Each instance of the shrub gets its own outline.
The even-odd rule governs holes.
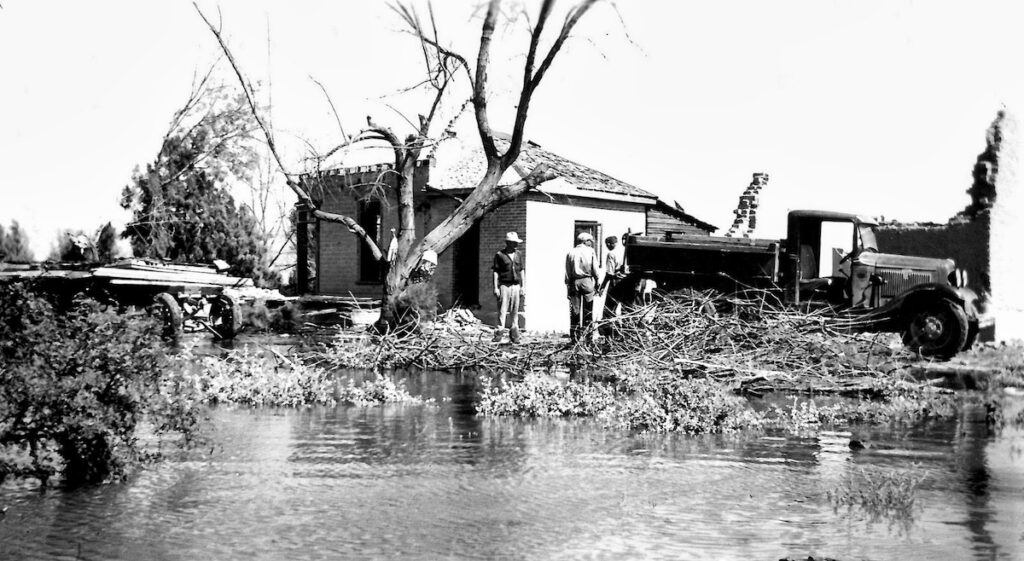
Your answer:
[[[334,377],[322,369],[306,365],[296,359],[282,355],[262,353],[246,347],[240,350],[233,350],[221,357],[207,356],[197,358],[187,349],[174,359],[181,365],[183,383],[204,403],[227,403],[257,406],[296,406],[308,404],[335,404],[335,384]]]
[[[146,317],[122,315],[92,300],[75,300],[67,309],[57,309],[21,284],[0,285],[0,481],[10,475],[38,477],[44,484],[59,472],[69,484],[96,482],[123,475],[128,467],[147,456],[136,437],[139,422],[151,421],[158,435],[177,433],[188,440],[198,428],[199,413],[187,397],[179,399],[167,382],[165,354],[159,339],[160,325]]]
[[[194,396],[198,402],[213,404],[236,404],[252,406],[280,406],[293,407],[316,404],[333,405],[340,402],[358,405],[373,405],[385,403],[422,401],[407,392],[403,382],[396,383],[388,377],[378,374],[376,379],[358,384],[351,380],[341,385],[334,373],[321,367],[305,363],[297,357],[245,348],[231,351],[222,356],[206,356],[197,358],[188,348],[174,358],[180,365],[179,390]]]
[[[563,384],[556,379],[543,373],[531,372],[526,375],[522,381],[496,385],[487,377],[481,378],[482,388],[478,410],[489,414],[505,416],[547,417],[556,416],[594,416],[608,409],[613,403],[615,396],[611,387],[604,384],[595,384],[584,382],[568,381]]]
[[[420,403],[424,399],[410,395],[405,386],[404,381],[396,382],[387,376],[377,373],[376,379],[371,381],[365,381],[361,385],[357,385],[354,380],[349,380],[348,384],[340,387],[338,400],[343,403],[364,406],[369,406],[387,403]]]
[[[691,434],[727,432],[759,425],[761,418],[748,407],[745,399],[733,395],[727,387],[708,379],[689,379],[670,374],[663,375],[632,369],[618,372],[615,382],[560,381],[542,373],[529,373],[520,381],[513,381],[498,385],[484,379],[478,410],[486,414],[524,416],[592,416],[600,418],[606,425],[645,432],[681,432]]]
[[[662,374],[636,369],[621,374],[621,390],[627,397],[614,409],[613,416],[620,426],[634,430],[662,432],[680,432],[692,434],[731,432],[736,430],[757,426],[761,420],[749,407],[746,400],[733,394],[729,388],[718,382],[703,378],[685,378],[675,374]]]

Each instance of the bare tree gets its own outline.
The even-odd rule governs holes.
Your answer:
[[[529,39],[515,119],[508,145],[501,151],[497,145],[488,112],[488,74],[493,36],[502,12],[502,0],[488,0],[483,20],[475,68],[463,56],[444,46],[438,35],[433,9],[429,8],[429,27],[425,26],[416,9],[397,3],[392,8],[419,42],[423,53],[427,76],[423,83],[434,91],[428,112],[420,115],[414,133],[402,139],[389,128],[377,125],[367,117],[367,127],[354,136],[346,137],[329,155],[343,148],[365,142],[383,142],[391,147],[394,157],[393,169],[398,203],[398,250],[394,261],[388,264],[384,287],[384,300],[403,289],[424,251],[442,252],[485,215],[542,183],[556,177],[556,172],[541,163],[517,182],[507,185],[498,184],[504,172],[515,163],[520,154],[529,108],[534,94],[573,30],[597,0],[581,0],[570,7],[545,53],[541,46],[556,0],[543,0],[535,18],[530,18]],[[420,240],[416,240],[413,198],[413,175],[417,160],[432,144],[432,126],[448,89],[462,74],[469,83],[476,122],[486,160],[486,171],[475,188],[452,213]],[[350,217],[320,210],[296,174],[289,172],[279,156],[271,129],[258,114],[252,90],[225,41],[219,26],[214,26],[196,5],[197,10],[215,37],[249,97],[250,107],[266,137],[269,149],[299,201],[311,209],[313,215],[322,220],[342,223],[361,239],[375,259],[385,261],[385,256],[372,237]],[[388,321],[389,306],[382,305],[382,321]],[[440,135],[449,135],[452,122]]]

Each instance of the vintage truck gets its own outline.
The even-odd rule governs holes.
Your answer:
[[[802,311],[823,313],[853,330],[902,333],[904,344],[926,356],[945,359],[972,345],[979,331],[978,297],[966,284],[966,275],[950,260],[882,253],[875,238],[876,222],[866,217],[836,212],[799,210],[788,213],[787,238],[780,240],[688,235],[655,238],[629,234],[624,241],[628,286],[656,286],[664,292],[684,291],[706,295],[706,310],[721,309],[757,295],[760,301]]]

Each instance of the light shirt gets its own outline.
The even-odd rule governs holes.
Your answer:
[[[592,278],[596,280],[598,277],[598,266],[596,254],[593,249],[585,244],[579,244],[569,251],[566,258],[566,283],[579,279],[586,278]]]
[[[608,251],[606,259],[606,274],[613,276],[620,272],[621,265],[618,257],[615,251]]]

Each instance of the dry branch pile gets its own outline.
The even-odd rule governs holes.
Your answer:
[[[682,373],[738,384],[738,389],[753,393],[771,390],[789,390],[852,393],[874,390],[880,380],[889,381],[902,374],[914,357],[905,350],[896,335],[885,333],[852,333],[839,327],[839,322],[825,313],[804,313],[779,309],[765,304],[765,299],[746,299],[729,314],[708,314],[704,297],[697,294],[688,296],[671,296],[606,321],[617,335],[608,340],[600,357],[601,366],[620,368],[639,363],[652,370]]]
[[[434,370],[470,369],[503,371],[517,373],[555,368],[563,363],[569,346],[566,340],[555,337],[524,334],[522,342],[517,345],[491,343],[492,332],[474,319],[467,319],[466,314],[453,310],[441,316],[434,322],[414,330],[396,331],[383,335],[343,332],[322,352],[322,359],[336,367],[380,369],[385,368],[418,368]]]
[[[739,391],[755,394],[773,390],[842,393],[873,392],[897,378],[905,378],[915,357],[906,352],[893,334],[862,334],[845,332],[825,315],[780,311],[748,299],[731,314],[708,314],[700,294],[670,296],[593,326],[595,332],[602,326],[615,330],[613,336],[574,346],[561,337],[527,335],[519,346],[491,343],[491,331],[477,323],[466,322],[465,316],[452,312],[414,332],[372,336],[364,334],[341,334],[322,357],[335,367],[382,368],[471,369],[498,370],[515,375],[538,370],[583,370],[598,375],[636,366],[673,376],[712,378],[734,386]]]

